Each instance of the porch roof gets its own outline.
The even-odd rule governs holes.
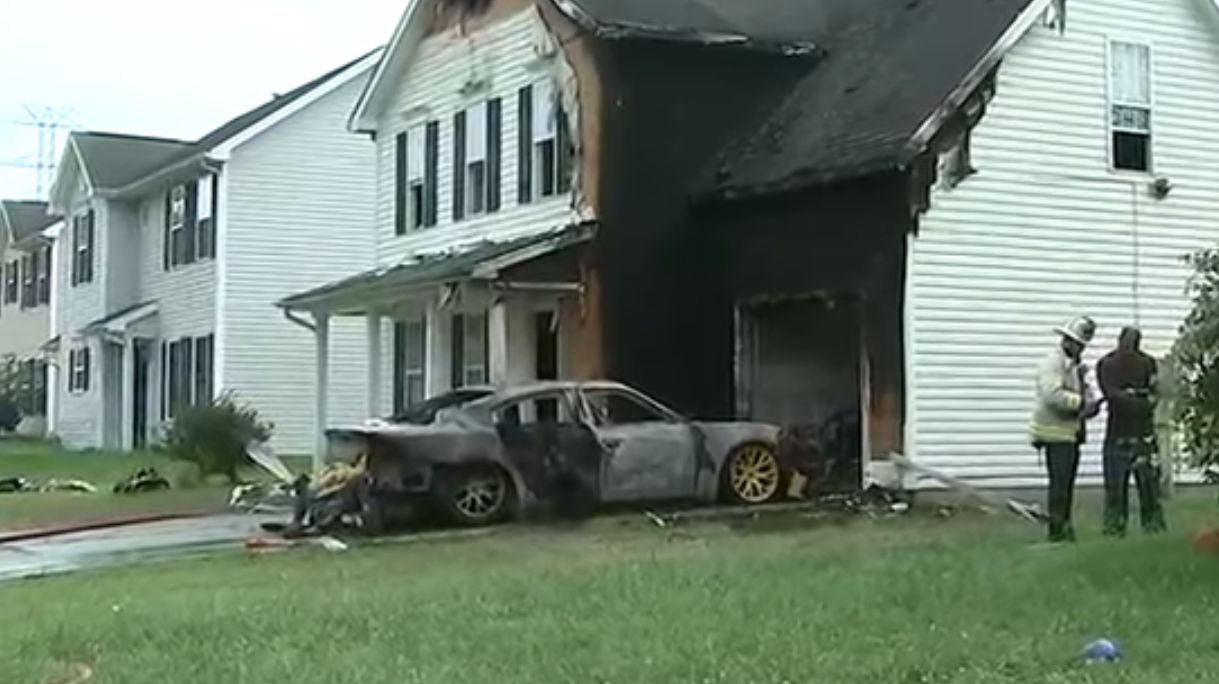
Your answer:
[[[590,240],[594,233],[593,223],[586,222],[561,229],[504,241],[484,242],[460,251],[423,256],[389,267],[375,269],[288,297],[276,303],[278,307],[287,310],[339,313],[364,309],[379,295],[387,295],[413,289],[477,280],[493,281],[498,279],[503,270]]]
[[[125,308],[86,324],[79,333],[86,336],[100,334],[108,332],[121,334],[130,326],[159,312],[159,304],[155,301],[146,301]]]

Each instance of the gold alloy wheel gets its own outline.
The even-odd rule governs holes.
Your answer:
[[[734,495],[744,503],[757,504],[767,502],[775,496],[780,486],[780,467],[774,450],[768,446],[759,444],[741,447],[735,454],[730,465],[730,482]]]
[[[502,473],[496,469],[483,473],[471,474],[457,491],[454,500],[454,506],[460,514],[470,520],[483,520],[492,518],[502,510],[507,493],[507,484]]]

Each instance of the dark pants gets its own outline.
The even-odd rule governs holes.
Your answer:
[[[1160,496],[1160,472],[1153,460],[1155,446],[1151,439],[1134,439],[1112,438],[1106,440],[1104,447],[1104,479],[1105,491],[1104,530],[1106,534],[1114,536],[1125,536],[1128,524],[1129,492],[1130,477],[1133,472],[1139,499],[1141,525],[1144,531],[1152,533],[1163,531],[1166,527]]]
[[[1048,501],[1049,525],[1049,540],[1053,542],[1073,541],[1075,537],[1072,521],[1073,500],[1075,484],[1080,458],[1080,448],[1078,443],[1055,443],[1044,445],[1044,450],[1049,481]]]

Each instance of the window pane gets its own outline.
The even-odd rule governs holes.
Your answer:
[[[423,226],[425,217],[424,192],[424,186],[422,181],[415,181],[410,185],[409,192],[409,201],[410,225],[414,228],[419,228]]]
[[[424,371],[426,338],[425,331],[426,327],[424,322],[419,320],[405,322],[405,366],[408,371],[416,371],[420,372]]]
[[[467,205],[471,214],[477,214],[485,211],[486,189],[486,165],[484,160],[468,165],[467,194]]]
[[[617,425],[647,422],[664,421],[663,417],[658,414],[649,407],[628,396],[615,393],[589,393],[587,397],[588,402],[594,413],[594,417],[599,424],[606,425]]]
[[[552,139],[536,144],[536,158],[537,180],[536,185],[539,189],[540,196],[546,197],[553,196],[557,190],[557,164],[555,140]]]
[[[1150,50],[1148,46],[1128,43],[1114,42],[1111,47],[1111,62],[1110,66],[1111,86],[1111,97],[1114,102],[1149,105],[1151,101],[1150,64]]]
[[[423,182],[425,171],[426,127],[421,125],[410,129],[407,134],[407,145],[408,149],[407,160],[407,180]]]
[[[549,80],[543,80],[534,84],[532,91],[532,138],[535,143],[554,138],[556,134],[556,106],[557,102],[553,83]]]
[[[467,108],[466,124],[467,128],[466,135],[466,164],[477,161],[485,161],[487,154],[487,103],[483,102]]]
[[[1150,138],[1147,134],[1122,132],[1115,132],[1113,136],[1113,144],[1114,164],[1115,168],[1123,170],[1150,171]]]
[[[1146,108],[1121,105],[1113,105],[1112,110],[1112,126],[1116,129],[1121,129],[1145,132],[1150,131],[1151,111]]]

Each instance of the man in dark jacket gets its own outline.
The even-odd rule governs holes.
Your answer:
[[[1104,357],[1098,364],[1097,373],[1100,386],[1109,408],[1103,456],[1105,495],[1104,523],[1105,533],[1114,536],[1125,536],[1128,522],[1128,493],[1130,476],[1133,471],[1139,498],[1141,523],[1145,532],[1160,532],[1166,528],[1160,498],[1160,475],[1157,461],[1154,416],[1157,366],[1154,359],[1140,350],[1141,334],[1136,328],[1126,327],[1121,332],[1117,349]]]

